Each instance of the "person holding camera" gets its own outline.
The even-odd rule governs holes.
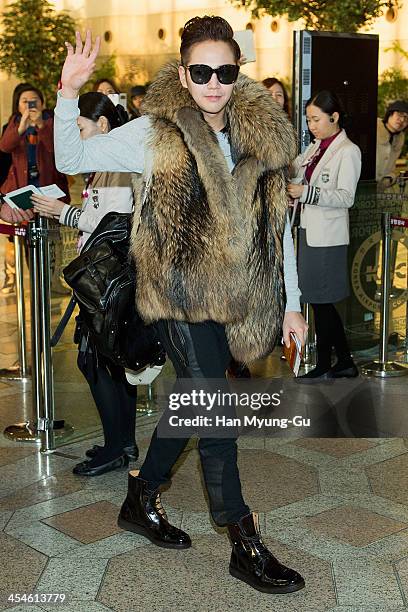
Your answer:
[[[1,289],[1,293],[7,295],[15,292],[15,271],[14,248],[14,242],[13,237],[9,236],[6,242],[4,264],[4,284]],[[13,208],[9,204],[2,200],[0,207],[0,219],[9,223],[20,223],[24,221],[29,221],[33,216],[31,211]],[[0,149],[0,184],[2,186],[8,175],[12,162],[12,158],[11,154]],[[17,113],[18,102],[20,91],[27,87],[27,83],[20,83],[13,89],[12,100],[12,114]],[[2,126],[1,135],[3,135],[8,125],[8,121]]]
[[[16,189],[30,185],[37,187],[56,184],[64,191],[66,203],[70,201],[68,182],[65,175],[57,171],[55,166],[53,136],[53,113],[44,108],[44,98],[42,93],[38,88],[26,82],[20,86],[13,98],[13,104],[12,115],[0,140],[0,150],[11,155],[11,164],[6,178],[0,188],[3,193],[7,193]],[[54,235],[50,241],[51,253],[51,288],[53,292],[62,295],[69,293],[68,289],[62,285],[60,278],[60,263],[62,259],[62,247],[60,237]],[[13,211],[3,203],[1,215],[5,221],[16,222],[29,219],[32,214],[28,211]],[[9,282],[6,282],[3,292],[12,293],[14,284],[14,275],[10,276]],[[13,261],[13,251],[8,256],[8,260]]]
[[[53,133],[53,114],[49,111],[44,109],[44,98],[42,93],[38,88],[26,83],[20,90],[13,109],[13,113],[0,140],[0,150],[11,154],[12,162],[7,176],[1,188],[2,193],[6,193],[30,184],[39,187],[55,183],[67,194],[67,201],[69,201],[68,183],[66,176],[56,170],[54,156]]]

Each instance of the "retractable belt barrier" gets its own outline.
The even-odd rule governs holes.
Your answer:
[[[29,249],[31,331],[31,375],[32,419],[5,427],[4,435],[11,440],[41,443],[41,452],[52,452],[56,447],[56,440],[70,433],[73,428],[62,420],[55,420],[54,384],[51,340],[51,318],[50,313],[51,299],[50,276],[50,251],[49,247],[50,237],[56,230],[49,228],[48,219],[37,214],[26,226],[0,224],[0,233],[12,236],[18,243],[16,247],[16,280],[19,329],[24,330],[19,337],[19,343],[25,348],[19,352],[25,357],[20,357],[20,369],[24,372],[26,368],[25,330],[25,307],[24,303],[22,253],[22,241],[26,238]],[[145,403],[139,402],[138,411],[149,415],[155,412],[153,389],[152,384],[148,385]],[[19,278],[21,283],[21,290],[18,289]]]
[[[405,364],[388,360],[389,317],[391,273],[391,251],[392,229],[396,227],[400,228],[404,228],[408,227],[408,218],[392,216],[390,212],[383,212],[381,220],[382,236],[382,259],[381,282],[380,342],[378,359],[364,365],[360,371],[367,376],[372,376],[384,378],[408,375],[408,364]]]
[[[403,228],[407,228],[408,226],[408,218],[395,217],[391,217],[390,221],[391,225],[391,226]]]
[[[2,234],[12,236],[26,236],[27,230],[26,232],[26,227],[17,225],[11,225],[0,223],[0,234]]]
[[[29,249],[31,324],[31,370],[32,392],[32,420],[7,427],[4,432],[5,437],[19,441],[30,441],[41,442],[41,452],[48,452],[55,449],[54,426],[54,384],[53,379],[52,356],[50,342],[51,331],[50,310],[50,277],[49,234],[48,219],[35,214],[34,220],[30,221],[26,227],[0,224],[0,232],[12,235],[20,241],[22,235],[27,237]],[[17,300],[20,304],[23,293],[17,295]]]

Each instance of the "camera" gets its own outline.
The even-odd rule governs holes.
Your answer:
[[[37,108],[37,101],[35,100],[29,100],[28,103],[28,109],[33,109]]]

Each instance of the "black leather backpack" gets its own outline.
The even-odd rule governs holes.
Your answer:
[[[89,333],[98,351],[116,364],[134,370],[139,370],[149,365],[161,365],[165,360],[165,353],[153,326],[144,324],[137,311],[135,305],[136,271],[129,257],[129,245],[132,214],[111,212],[105,215],[87,241],[79,256],[72,261],[63,271],[65,281],[74,290],[71,302],[79,304],[81,322]]]

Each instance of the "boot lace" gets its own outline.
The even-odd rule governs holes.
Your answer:
[[[154,504],[154,506],[158,513],[166,520],[167,520],[167,515],[162,505],[160,494],[161,493],[157,493]]]
[[[260,536],[254,536],[251,540],[252,545],[258,553],[260,559],[264,561],[270,559],[272,555],[268,549],[265,545]]]
[[[276,559],[268,549],[259,534],[252,536],[246,536],[243,540],[245,547],[252,555],[256,557],[256,564],[261,572],[263,572],[267,562],[272,560],[277,561]]]

